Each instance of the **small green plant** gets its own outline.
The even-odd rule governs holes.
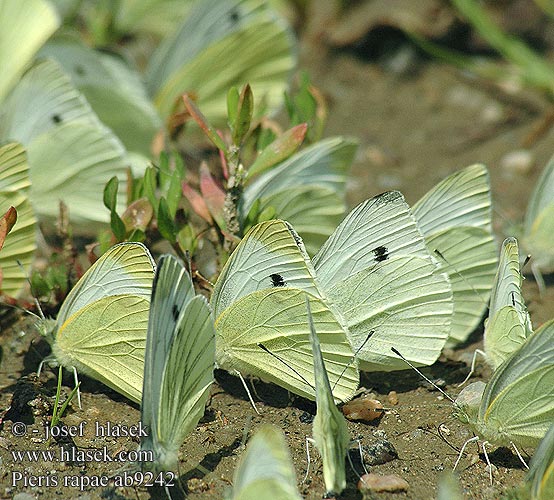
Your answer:
[[[62,374],[62,367],[60,364],[58,372],[58,381],[57,388],[54,405],[53,412],[50,423],[50,427],[52,428],[56,427],[59,423],[63,415],[69,404],[79,389],[80,385],[80,382],[76,385],[70,393],[65,401],[60,405],[61,394]],[[50,444],[51,437],[50,436],[47,446]]]

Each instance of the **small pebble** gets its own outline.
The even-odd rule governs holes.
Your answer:
[[[362,396],[362,397],[353,400],[343,405],[342,410],[346,418],[352,421],[359,421],[370,422],[378,419],[382,417],[384,413],[384,409],[381,403],[377,400]]]
[[[400,492],[407,491],[409,487],[408,482],[402,478],[396,475],[380,475],[372,473],[362,475],[357,487],[364,495],[364,492]]]
[[[529,150],[519,149],[520,150],[515,150],[508,153],[500,160],[500,164],[503,171],[507,176],[523,176],[529,173],[532,169],[535,162],[533,154]]]
[[[390,391],[388,395],[388,401],[390,405],[394,406],[398,404],[398,396],[396,391]]]
[[[389,462],[398,458],[398,454],[393,444],[389,441],[385,439],[382,439],[369,446],[363,446],[362,448],[364,463],[371,466],[380,465]]]

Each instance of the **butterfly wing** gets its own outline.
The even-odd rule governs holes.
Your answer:
[[[185,437],[196,425],[203,414],[213,377],[215,357],[215,331],[209,306],[203,297],[194,295],[192,281],[181,263],[174,257],[166,255],[160,261],[156,282],[153,291],[152,305],[148,327],[148,347],[145,363],[145,380],[142,411],[144,424],[151,428],[153,447],[158,456],[156,466],[159,471],[171,469],[176,465],[178,450]],[[143,443],[143,449],[150,445]]]
[[[277,427],[265,424],[258,429],[248,443],[246,451],[241,457],[234,474],[232,500],[257,500],[261,498],[270,498],[274,500],[302,500],[296,485],[296,475],[282,431]]]
[[[5,213],[12,205],[17,211],[17,221],[6,238],[0,254],[0,289],[3,294],[16,297],[20,294],[26,282],[26,277],[18,263],[19,261],[23,269],[29,269],[36,248],[35,235],[36,220],[28,198],[30,185],[29,169],[24,148],[19,143],[11,143],[0,147],[0,213]]]
[[[496,248],[492,234],[490,184],[486,167],[482,165],[473,165],[451,175],[439,183],[414,205],[413,212],[420,228],[426,239],[429,250],[438,254],[440,267],[449,274],[453,287],[454,311],[450,341],[455,343],[465,340],[478,324],[487,306],[487,302],[496,270],[497,259]]]
[[[314,372],[316,395],[317,412],[313,422],[313,437],[316,445],[322,457],[323,465],[323,472],[327,493],[340,494],[346,486],[345,467],[345,460],[350,438],[345,418],[335,405],[331,387],[323,359],[319,342],[314,323],[308,298],[306,298],[306,302],[314,362]]]
[[[15,0],[5,0],[1,2],[2,14],[0,25],[0,31],[2,35],[2,44],[0,48],[0,58],[2,69],[2,77],[0,81],[0,102],[4,100],[5,96],[16,83],[35,54],[41,46],[60,25],[60,20],[53,5],[43,0],[32,0],[22,3]]]
[[[485,389],[479,412],[478,427],[483,438],[500,445],[507,445],[511,442],[524,446],[536,446],[547,431],[554,418],[554,320],[542,325],[538,330],[528,337],[524,345],[496,370]]]
[[[342,218],[346,208],[344,196],[348,171],[353,161],[358,144],[351,139],[335,137],[320,141],[304,149],[267,171],[248,180],[239,206],[243,221],[258,199],[258,212],[274,207],[277,217],[289,221],[302,236],[310,255],[315,254],[327,237],[331,234]]]
[[[370,332],[375,331],[371,341],[357,353],[363,369],[393,370],[405,368],[401,361],[391,354],[390,347],[406,346],[411,361],[428,365],[436,360],[448,335],[452,313],[451,287],[446,276],[438,272],[412,215],[401,193],[392,191],[375,197],[359,205],[342,222],[314,258],[314,264],[319,282],[347,321],[350,339],[356,353]]]
[[[489,318],[485,326],[484,345],[488,360],[495,369],[525,342],[526,337],[532,332],[531,322],[521,291],[522,279],[519,267],[519,256],[517,240],[513,238],[507,238],[503,243],[499,265],[492,291],[489,309]]]
[[[526,481],[531,483],[531,494],[533,500],[545,500],[554,497],[554,424],[551,426],[534,453],[529,468],[529,473]]]
[[[81,278],[68,295],[60,309],[56,323],[61,327],[75,314],[87,305],[105,297],[120,295],[130,295],[140,297],[148,301],[150,300],[152,282],[154,275],[154,262],[147,248],[140,243],[132,242],[125,242],[113,246],[94,263]]]
[[[537,221],[547,208],[552,206],[552,201],[554,198],[554,156],[548,163],[544,169],[531,195],[527,209],[524,222],[524,233],[527,238],[532,237],[536,230],[537,225]]]
[[[78,371],[98,380],[137,403],[140,401],[143,382],[144,354],[149,305],[149,300],[135,295],[116,295],[114,296],[105,296],[81,308],[67,319],[58,330],[52,350],[59,363],[66,368],[75,367]]]

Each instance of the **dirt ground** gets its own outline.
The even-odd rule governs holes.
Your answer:
[[[311,72],[312,80],[330,100],[330,115],[326,135],[348,135],[360,138],[360,149],[353,171],[348,197],[351,206],[386,189],[400,189],[411,204],[447,174],[476,162],[486,163],[490,169],[495,208],[495,228],[499,243],[512,225],[522,219],[530,192],[543,166],[554,151],[554,130],[550,130],[531,146],[532,164],[514,167],[506,162],[506,155],[517,151],[549,110],[535,95],[530,102],[470,79],[443,63],[417,59],[409,71],[398,72],[345,51],[333,51],[315,56],[304,47],[301,64]],[[39,380],[33,374],[49,348],[34,329],[32,319],[15,313],[1,319],[0,408],[13,407],[0,424],[0,498],[11,498],[17,493],[27,493],[17,499],[79,498],[83,499],[166,498],[163,490],[152,488],[58,488],[47,484],[47,476],[61,482],[68,476],[74,485],[85,477],[112,476],[122,471],[122,464],[99,461],[69,465],[38,459],[14,463],[13,450],[46,450],[42,434],[46,417],[50,415],[58,371],[45,368]],[[385,438],[396,448],[398,458],[384,464],[371,466],[371,472],[399,475],[409,483],[408,492],[376,495],[377,499],[435,499],[439,473],[452,468],[462,444],[472,434],[452,416],[452,405],[437,392],[426,387],[415,373],[408,371],[389,374],[365,374],[361,382],[390,410],[375,424],[349,423],[350,435],[368,447]],[[273,386],[253,381],[261,415],[255,415],[238,380],[222,372],[217,375],[205,417],[181,448],[180,481],[191,500],[221,498],[232,483],[233,472],[248,436],[260,423],[271,422],[284,429],[300,482],[306,470],[305,438],[312,433],[308,416],[315,411],[313,404]],[[86,420],[85,435],[73,440],[80,449],[105,448],[112,455],[122,450],[136,450],[138,440],[130,438],[96,438],[93,423],[117,422],[133,425],[140,419],[139,407],[102,385],[82,377],[82,411],[74,403],[63,418],[66,425],[76,425]],[[496,467],[493,486],[474,445],[462,460],[458,475],[465,495],[471,499],[497,499],[505,489],[520,484],[526,474],[518,460],[508,450],[498,449],[489,456]],[[425,371],[431,378],[443,380],[445,389],[454,396],[461,390],[456,386],[468,374],[467,362],[480,343],[480,332],[476,332],[471,341]],[[551,284],[541,299],[533,279],[526,280],[524,292],[535,326],[554,316],[554,288]],[[314,451],[309,479],[299,487],[302,494],[309,499],[323,498],[324,490],[321,462]],[[348,466],[348,486],[340,499],[361,499],[356,486],[361,466],[353,452],[355,471]],[[28,425],[25,436],[13,437],[11,425],[18,420]],[[491,375],[481,364],[474,380]],[[397,391],[398,404],[389,402],[389,391]],[[12,487],[13,471],[20,471],[18,486]],[[72,385],[72,376],[66,373],[65,395]],[[42,485],[32,485],[31,481],[44,476]],[[61,444],[54,442],[51,448],[59,451]],[[172,498],[180,497],[173,488]],[[33,407],[24,404],[33,400]]]

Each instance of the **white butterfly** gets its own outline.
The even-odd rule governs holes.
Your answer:
[[[160,258],[153,285],[144,366],[144,383],[142,395],[141,416],[142,422],[150,430],[149,435],[141,440],[141,450],[152,450],[156,461],[152,464],[145,463],[145,467],[161,472],[174,469],[177,465],[178,451],[184,439],[198,423],[204,412],[213,378],[215,355],[215,333],[210,308],[203,296],[196,295],[189,275],[179,260],[169,254]]]

